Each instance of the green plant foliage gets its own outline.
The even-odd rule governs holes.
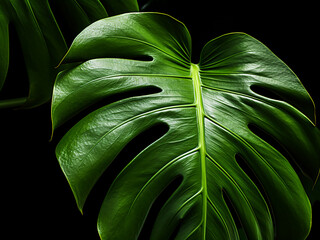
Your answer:
[[[125,4],[118,0],[109,0],[105,1],[95,0],[54,0],[50,1],[46,0],[1,0],[0,5],[0,91],[5,82],[9,66],[10,44],[12,43],[9,38],[10,30],[9,26],[15,29],[19,37],[28,76],[20,76],[29,81],[29,96],[17,99],[6,99],[0,101],[0,108],[17,106],[32,107],[39,105],[48,101],[51,97],[53,83],[58,71],[56,67],[61,59],[67,51],[67,44],[54,15],[51,9],[51,6],[62,9],[62,17],[64,21],[62,25],[71,25],[70,31],[63,34],[78,33],[91,23],[97,20],[108,16],[108,7],[110,7],[110,15],[130,11],[138,11],[137,0],[126,0]]]
[[[162,207],[155,220],[150,239],[240,239],[238,231],[249,240],[266,239],[305,239],[311,228],[311,208],[309,200],[291,163],[256,130],[266,133],[282,145],[290,154],[299,168],[315,182],[319,174],[320,160],[320,132],[315,126],[313,101],[294,73],[262,43],[245,33],[230,33],[214,39],[206,44],[201,53],[199,64],[191,63],[191,38],[184,24],[167,15],[158,13],[129,13],[96,21],[77,36],[63,62],[79,64],[58,74],[54,88],[52,104],[52,127],[56,128],[82,111],[116,94],[120,99],[92,111],[71,128],[57,146],[56,154],[62,169],[69,182],[80,210],[97,181],[126,145],[149,128],[165,124],[169,130],[146,147],[121,170],[106,193],[98,219],[98,230],[102,239],[137,239],[151,207],[159,195],[174,181],[178,179],[180,183]],[[238,215],[241,225],[241,230],[234,224]],[[227,201],[231,202],[237,214],[233,214]]]

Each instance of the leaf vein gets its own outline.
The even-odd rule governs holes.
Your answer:
[[[270,164],[266,160],[255,148],[244,139],[240,136],[233,132],[229,129],[220,124],[209,116],[207,115],[205,115],[206,118],[216,125],[222,128],[228,132],[233,136],[239,140],[241,142],[250,148],[254,154],[260,158],[273,172],[277,175],[280,180],[284,185],[287,189],[287,185],[285,182],[281,177]]]
[[[175,105],[161,108],[153,110],[146,112],[140,114],[130,118],[120,123],[112,128],[100,137],[95,143],[88,151],[85,155],[88,155],[106,136],[116,129],[138,118],[140,118],[146,116],[150,114],[159,112],[172,109],[179,108],[183,108],[192,107],[195,105],[191,104],[182,104],[180,105]]]
[[[246,196],[246,195],[242,190],[241,188],[232,176],[216,161],[207,153],[206,154],[209,159],[222,173],[238,190],[240,193],[240,194],[244,199],[247,203],[247,204],[251,211],[256,222],[258,223],[258,221],[254,210],[250,202]]]
[[[207,197],[209,203],[209,207],[210,205],[212,209],[217,213],[219,218],[223,224],[228,234],[229,238],[230,239],[231,239],[231,235],[228,227],[226,223],[224,218],[222,216],[219,210],[214,204],[211,199],[209,195]]]
[[[199,147],[193,149],[183,153],[179,155],[175,158],[171,160],[155,173],[143,186],[136,196],[134,200],[130,206],[127,216],[131,212],[132,208],[139,197],[149,184],[161,173],[167,168],[174,163],[183,158],[194,153],[195,152],[199,150]]]

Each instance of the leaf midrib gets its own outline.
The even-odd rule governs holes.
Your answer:
[[[201,174],[202,196],[202,222],[203,226],[202,239],[206,240],[206,233],[207,211],[207,187],[206,164],[206,153],[204,125],[204,116],[205,116],[203,104],[200,73],[200,69],[198,65],[192,63],[191,66],[190,71],[193,83],[196,109],[197,116],[198,138],[198,144],[200,155]]]

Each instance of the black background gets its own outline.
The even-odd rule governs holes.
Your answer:
[[[6,239],[88,239],[92,240],[99,239],[96,229],[96,221],[98,208],[96,203],[101,202],[102,196],[97,195],[95,200],[93,197],[85,207],[83,217],[78,210],[71,191],[55,158],[54,151],[55,146],[65,131],[64,126],[57,131],[52,142],[48,142],[51,134],[50,111],[50,102],[37,108],[29,110],[0,110],[1,158],[1,173],[2,227],[1,235]],[[317,85],[319,68],[316,56],[319,52],[318,37],[317,33],[319,18],[316,11],[317,6],[296,1],[288,5],[277,3],[235,4],[229,1],[218,4],[212,1],[184,1],[172,0],[162,6],[155,6],[149,10],[168,13],[185,23],[191,34],[193,42],[193,62],[197,63],[200,51],[204,44],[213,38],[229,32],[245,32],[256,38],[265,44],[297,74],[313,98],[316,106],[320,106],[320,96]],[[17,45],[12,51],[14,65],[10,65],[10,78],[17,78],[14,83],[7,83],[3,91],[4,95],[25,93],[27,84],[24,77],[18,77],[24,73],[22,56]],[[313,226],[319,226],[320,211],[318,202],[314,207]],[[320,235],[313,231],[308,239],[318,239]]]

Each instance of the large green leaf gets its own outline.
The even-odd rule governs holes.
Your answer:
[[[132,11],[138,11],[137,0],[126,0],[127,4],[119,5],[119,1],[107,1],[109,5],[105,7],[100,0],[54,0],[50,1],[46,0],[1,0],[0,5],[0,91],[6,80],[9,66],[9,45],[13,43],[9,37],[10,33],[9,29],[14,28],[18,35],[23,54],[28,76],[20,76],[29,82],[29,95],[18,99],[5,99],[0,101],[0,107],[10,107],[14,106],[33,107],[39,105],[48,101],[51,97],[53,83],[57,73],[56,67],[67,50],[67,46],[65,42],[65,37],[61,32],[55,16],[51,10],[51,7],[60,8],[60,17],[64,22],[59,24],[66,25],[70,24],[70,28],[63,34],[73,35],[72,38],[87,26],[94,21],[108,16],[107,11],[109,6],[115,6],[118,10],[123,12]],[[22,66],[10,66],[16,70]]]
[[[128,163],[117,176],[108,190],[102,205],[98,221],[98,229],[102,239],[137,239],[152,205],[164,189],[177,178],[183,180],[162,207],[152,228],[151,239],[239,239],[235,218],[239,218],[248,239],[305,239],[311,227],[311,206],[300,181],[290,162],[273,146],[266,142],[274,138],[292,155],[298,167],[315,181],[319,173],[320,161],[320,134],[314,123],[314,106],[310,97],[294,73],[266,47],[257,40],[243,33],[226,34],[211,41],[202,49],[199,65],[191,62],[191,39],[187,29],[182,23],[165,14],[151,13],[131,13],[108,18],[95,22],[77,36],[64,60],[65,64],[77,62],[79,66],[63,71],[58,75],[54,88],[52,104],[53,128],[57,127],[87,108],[111,96],[119,95],[121,99],[94,110],[82,119],[65,135],[57,146],[56,153],[61,167],[69,182],[80,210],[97,181],[126,145],[146,130],[159,124],[168,125],[168,131],[145,148]],[[260,132],[267,132],[271,137],[264,139]],[[230,202],[238,216],[232,213]],[[271,91],[278,99],[269,97]]]

